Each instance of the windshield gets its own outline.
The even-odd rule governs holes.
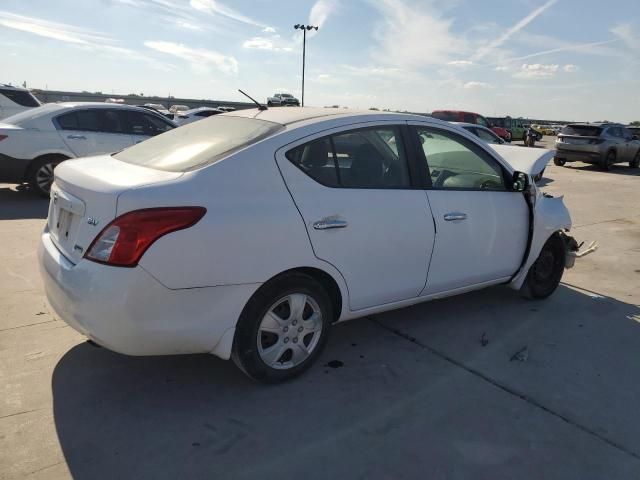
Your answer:
[[[568,125],[562,129],[561,133],[565,135],[586,136],[599,136],[602,130],[603,129],[597,126],[579,125]]]
[[[285,94],[281,94],[281,97],[286,98],[292,98],[292,96],[293,95],[289,94],[283,93]]]
[[[280,124],[249,118],[226,116],[215,116],[205,120],[189,124],[157,136],[133,146],[113,155],[116,159],[129,163],[161,170],[177,172],[189,171],[202,166],[214,163],[233,152],[257,142],[284,128]]]

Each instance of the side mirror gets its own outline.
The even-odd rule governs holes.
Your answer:
[[[529,185],[529,179],[527,174],[523,172],[515,171],[512,177],[512,190],[518,192],[524,192]]]

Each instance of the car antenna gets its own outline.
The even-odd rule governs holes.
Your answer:
[[[261,104],[249,95],[240,89],[238,89],[239,92],[244,95],[257,105],[258,110],[264,111],[262,110],[266,110],[269,108],[266,106]]]

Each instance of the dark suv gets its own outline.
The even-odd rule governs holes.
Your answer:
[[[559,134],[555,143],[556,151],[554,163],[559,166],[572,161],[580,161],[599,165],[604,170],[608,170],[612,164],[628,162],[630,167],[637,168],[640,164],[640,139],[621,124],[607,123],[579,123],[565,126]]]

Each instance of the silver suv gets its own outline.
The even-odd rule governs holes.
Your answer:
[[[611,123],[580,123],[565,126],[557,138],[555,144],[556,151],[554,163],[559,166],[565,165],[565,162],[580,161],[599,165],[602,170],[609,170],[612,164],[627,162],[631,168],[638,168],[640,164],[640,139],[622,125]]]

